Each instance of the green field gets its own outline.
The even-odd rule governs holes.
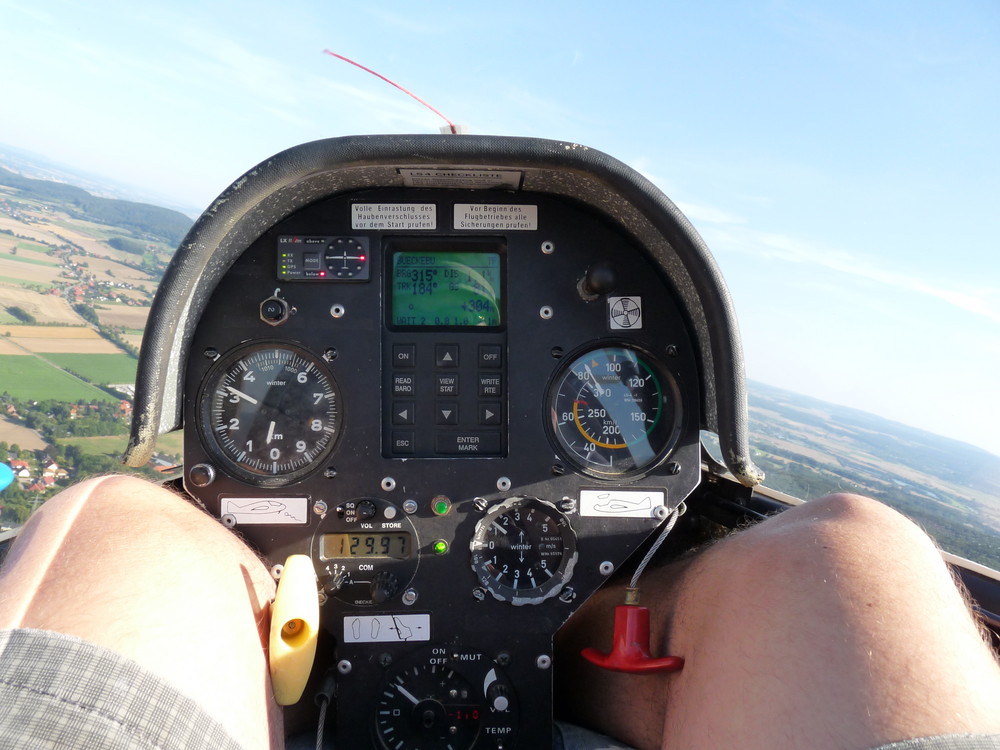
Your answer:
[[[6,392],[15,398],[38,400],[57,400],[62,402],[91,401],[103,400],[116,401],[114,397],[32,356],[10,355],[0,355],[0,392]]]
[[[103,385],[129,383],[134,383],[135,379],[137,360],[126,354],[95,354],[73,353],[46,353],[44,356],[58,365],[82,376],[95,383]]]

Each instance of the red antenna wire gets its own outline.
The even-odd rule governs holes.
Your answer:
[[[402,86],[383,75],[351,59],[325,48],[324,53],[353,65],[377,77],[395,87],[426,107],[445,120],[449,127],[452,134],[458,134],[457,126],[448,118],[442,113],[431,105]]]

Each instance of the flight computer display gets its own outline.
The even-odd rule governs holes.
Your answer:
[[[398,327],[474,327],[499,328],[503,325],[502,254],[498,251],[421,248],[395,250],[390,254],[389,291],[390,306],[389,324]]]

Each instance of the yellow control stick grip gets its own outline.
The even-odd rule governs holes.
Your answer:
[[[313,666],[319,629],[319,606],[316,575],[310,556],[298,554],[288,557],[283,568],[272,607],[269,646],[269,665],[274,697],[279,705],[292,705],[301,698]]]

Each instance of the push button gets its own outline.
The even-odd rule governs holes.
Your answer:
[[[479,424],[485,426],[496,426],[501,424],[501,407],[499,403],[481,403],[479,406]]]
[[[502,367],[502,349],[500,345],[486,344],[480,344],[478,350],[479,368],[496,369]]]
[[[392,354],[393,366],[397,368],[411,368],[415,366],[416,359],[415,354],[415,344],[394,344],[392,348]]]
[[[458,374],[444,374],[436,376],[436,391],[438,396],[457,396],[459,392],[458,387]]]
[[[435,363],[437,368],[451,368],[458,367],[459,363],[459,346],[456,344],[436,344],[435,349]]]
[[[414,424],[415,408],[413,402],[398,402],[393,405],[392,416],[392,423],[395,425],[402,425],[406,426]]]
[[[394,396],[411,396],[415,395],[415,378],[413,374],[407,373],[395,373],[393,377],[392,391]]]
[[[459,424],[459,411],[457,403],[444,403],[440,402],[436,404],[436,424],[441,425],[455,425]]]
[[[501,447],[501,435],[499,431],[484,431],[464,432],[439,432],[436,437],[436,449],[439,454],[450,455],[488,455],[499,454]]]
[[[478,395],[481,397],[500,397],[502,390],[502,378],[500,374],[479,375],[479,380]]]

